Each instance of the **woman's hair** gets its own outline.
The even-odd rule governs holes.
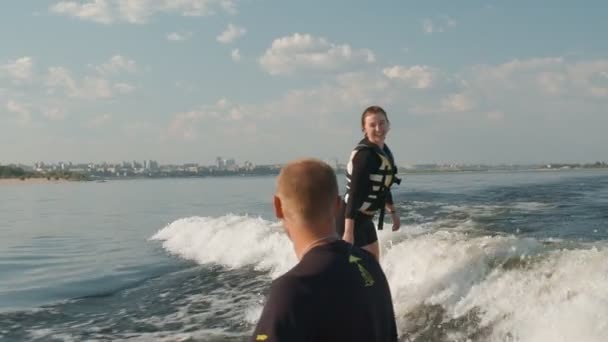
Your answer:
[[[365,122],[365,118],[370,115],[377,114],[383,114],[389,124],[390,122],[387,115],[387,114],[384,109],[379,106],[370,106],[363,111],[361,118],[361,127],[364,128]]]

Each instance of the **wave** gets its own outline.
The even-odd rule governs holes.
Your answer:
[[[275,277],[285,272],[295,264],[296,258],[286,235],[282,232],[279,224],[259,218],[229,214],[218,218],[210,217],[192,217],[180,219],[171,223],[151,237],[152,240],[161,240],[163,246],[170,254],[202,264],[217,264],[230,268],[252,266],[257,270],[268,271],[271,276]]]
[[[603,341],[608,333],[608,250],[606,246],[599,243],[564,247],[559,241],[547,241],[499,234],[481,235],[465,222],[456,230],[426,229],[424,225],[409,225],[396,233],[385,230],[379,232],[382,254],[382,266],[390,283],[400,334],[412,341],[434,340],[441,341],[479,340],[484,341]],[[219,217],[193,217],[176,220],[150,238],[162,241],[162,245],[169,253],[201,264],[219,264],[229,269],[251,267],[274,278],[290,269],[296,262],[292,248],[279,223],[268,221],[258,218],[230,214]],[[243,319],[254,324],[261,308],[261,301],[243,312]],[[538,209],[542,205],[526,203],[520,206],[526,209]]]

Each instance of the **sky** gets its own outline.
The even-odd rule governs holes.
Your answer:
[[[46,162],[108,162],[156,160],[162,163],[197,163],[209,166],[219,156],[257,164],[280,163],[304,156],[345,162],[361,136],[360,116],[369,105],[381,105],[387,112],[392,127],[387,140],[399,166],[429,163],[505,164],[608,161],[608,2],[588,0],[583,4],[570,1],[372,1],[350,0],[321,1],[239,0],[140,0],[32,1],[8,0],[0,12],[0,164]]]

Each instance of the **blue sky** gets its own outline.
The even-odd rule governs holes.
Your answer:
[[[608,161],[608,39],[608,3],[597,0],[579,4],[563,1],[380,1],[168,0],[7,1],[0,16],[0,163],[67,162],[91,162],[154,159],[164,163],[213,163],[216,156],[258,163],[278,163],[304,156],[345,161],[360,136],[360,113],[367,105],[378,104],[388,110],[391,126],[388,141],[400,165],[423,163],[504,163]]]

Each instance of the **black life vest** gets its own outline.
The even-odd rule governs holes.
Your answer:
[[[396,177],[398,170],[395,164],[393,156],[388,146],[383,149],[365,139],[364,139],[352,150],[347,167],[347,182],[346,186],[347,192],[344,201],[348,201],[351,184],[351,179],[353,166],[352,162],[356,154],[363,149],[372,149],[378,157],[380,161],[380,166],[369,175],[370,179],[371,187],[368,191],[367,195],[358,210],[369,215],[380,209],[384,208],[385,204],[386,195],[392,184],[400,184],[401,180]]]

